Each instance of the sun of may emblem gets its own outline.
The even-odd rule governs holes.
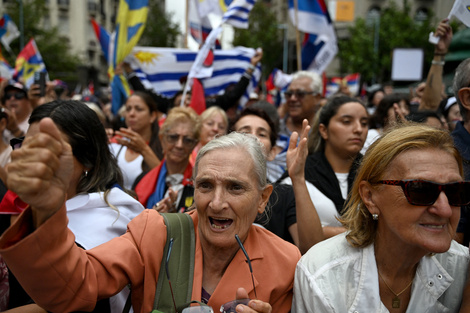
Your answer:
[[[156,53],[143,51],[140,51],[134,54],[134,55],[139,61],[139,62],[144,64],[147,63],[153,63],[153,61],[155,61],[159,58],[160,54]]]

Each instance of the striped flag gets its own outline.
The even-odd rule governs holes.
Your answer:
[[[335,31],[324,0],[298,0],[298,11],[296,14],[293,0],[289,0],[289,13],[292,23],[301,31],[308,34],[304,43],[302,55],[302,69],[312,71],[321,74],[333,59],[337,53],[338,49]]]
[[[132,67],[146,88],[152,89],[157,93],[170,97],[182,89],[180,78],[187,76],[196,58],[197,53],[188,49],[164,48],[140,47],[135,47],[132,53],[128,59]],[[222,94],[229,85],[237,83],[250,64],[251,59],[255,53],[255,49],[238,47],[230,50],[214,50],[213,71],[211,77],[201,79],[206,97],[207,96]],[[257,85],[261,75],[261,70],[258,66],[255,70],[245,94],[240,101],[243,105],[249,98],[249,94]]]
[[[41,55],[33,38],[28,43],[18,55],[15,64],[15,71],[13,77],[16,80],[24,83],[28,89],[34,82],[34,72],[46,72],[47,74],[46,68]]]
[[[257,0],[234,0],[230,5],[227,10],[224,14],[222,20],[222,24],[225,23],[229,24],[237,28],[242,28],[247,29],[249,25],[248,21],[249,15],[256,1]]]
[[[100,25],[94,20],[96,19],[91,18],[90,20],[96,36],[99,42],[103,52],[105,58],[108,63],[109,60],[109,56],[108,56],[110,40],[110,34]]]

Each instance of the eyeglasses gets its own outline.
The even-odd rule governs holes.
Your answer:
[[[442,184],[424,180],[382,180],[377,183],[381,184],[397,186],[401,186],[407,200],[411,205],[426,206],[433,205],[443,191],[448,199],[448,201],[450,206],[462,206],[470,204],[470,181],[465,181]]]
[[[180,313],[214,313],[213,309],[205,304],[198,301],[191,301],[188,305],[194,304],[198,304],[201,306],[189,306],[183,309]],[[168,281],[174,306],[175,312],[178,312],[174,296],[170,278],[169,266],[169,262],[173,244],[175,238],[170,238],[168,249],[167,257],[165,261],[165,268],[166,274]],[[222,313],[236,313],[236,306],[239,304],[248,305],[250,299],[236,299],[238,300],[231,301],[221,306],[220,311]],[[253,272],[250,259],[238,235],[236,233],[235,237],[237,242],[244,254],[246,258],[250,270],[253,288],[255,294],[255,298],[257,298],[256,290],[254,282]]]
[[[25,137],[23,135],[22,137],[14,138],[13,137],[10,141],[10,146],[11,146],[13,150],[21,148],[23,142]]]
[[[225,304],[221,306],[220,311],[222,313],[234,313],[236,312],[236,308],[238,304],[248,305],[250,299],[239,299],[232,301]],[[237,242],[245,256],[250,270],[252,282],[253,290],[254,290],[255,298],[257,298],[256,288],[255,287],[253,273],[251,262],[251,261],[238,235],[239,234],[235,234],[235,238]]]
[[[12,96],[13,97],[18,100],[25,98],[27,96],[23,93],[7,93],[5,96],[5,100],[9,100]]]
[[[301,99],[302,99],[307,95],[314,94],[314,92],[313,91],[295,90],[293,91],[288,91],[284,92],[284,95],[286,99],[292,98],[290,97],[293,95],[295,95],[296,98],[300,100]]]
[[[182,142],[184,146],[189,147],[191,147],[197,143],[197,141],[196,139],[185,136],[184,136],[177,134],[166,134],[165,137],[169,144],[174,144],[178,142],[180,138],[182,138]]]

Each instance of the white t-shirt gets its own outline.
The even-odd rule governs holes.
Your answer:
[[[333,201],[327,197],[312,184],[307,181],[306,183],[309,194],[314,205],[323,227],[327,226],[331,226],[338,227],[343,225],[336,219],[339,215],[335,205]],[[348,183],[347,181],[348,173],[335,173],[339,183],[343,198],[345,199],[347,197]],[[281,182],[284,184],[293,185],[289,176]]]
[[[125,159],[125,155],[128,147],[115,143],[111,143],[109,146],[112,154],[117,158],[118,165],[122,172],[123,176],[124,186],[123,187],[127,189],[131,189],[133,184],[135,180],[142,172],[142,168],[143,156],[139,155],[134,161],[129,162]],[[119,152],[120,148],[122,150]]]

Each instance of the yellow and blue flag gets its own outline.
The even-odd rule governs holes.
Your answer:
[[[126,79],[123,75],[118,76],[113,74],[117,64],[123,62],[126,56],[131,52],[133,48],[138,42],[144,30],[148,13],[148,0],[120,0],[116,24],[116,28],[110,45],[109,58],[109,66],[108,73],[111,81],[112,95],[112,110],[115,115],[121,106],[130,94],[130,89]]]
[[[47,74],[46,68],[41,55],[33,38],[28,43],[18,55],[15,64],[15,71],[13,77],[16,80],[24,83],[24,84],[28,89],[34,82],[34,72],[46,72]]]

